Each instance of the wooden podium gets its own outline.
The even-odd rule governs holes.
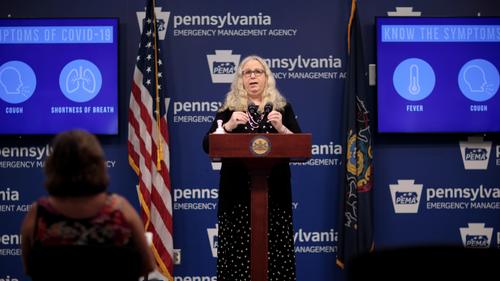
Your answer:
[[[231,133],[229,134],[213,134],[209,136],[209,155],[213,161],[220,161],[223,159],[232,159],[236,161],[241,161],[247,166],[251,180],[251,258],[250,262],[251,268],[251,281],[267,281],[268,261],[268,188],[267,179],[270,174],[272,169],[276,164],[286,162],[303,162],[311,157],[311,134],[251,134]]]

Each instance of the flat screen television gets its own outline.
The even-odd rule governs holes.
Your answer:
[[[118,135],[118,18],[59,18],[13,19],[0,19],[0,135],[51,135],[68,129],[79,128],[100,135]]]
[[[500,18],[486,17],[378,17],[376,21],[377,81],[377,122],[378,132],[386,133],[500,133],[500,96],[499,92],[500,44]]]

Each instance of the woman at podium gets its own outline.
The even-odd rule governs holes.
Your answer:
[[[243,59],[238,67],[229,92],[227,94],[223,105],[216,114],[214,121],[203,140],[203,148],[208,154],[209,142],[209,135],[216,131],[222,131],[226,133],[266,133],[287,134],[300,133],[301,131],[291,106],[276,88],[276,82],[270,68],[262,58],[257,56],[250,56]],[[250,240],[251,236],[250,223],[250,177],[244,163],[223,161],[220,173],[218,215],[218,244],[217,277],[218,281],[250,280]],[[268,280],[296,280],[292,217],[291,173],[288,163],[282,163],[274,166],[268,179],[268,227]]]

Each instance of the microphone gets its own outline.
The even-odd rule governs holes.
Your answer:
[[[248,104],[247,112],[249,116],[249,120],[247,124],[246,123],[244,127],[246,131],[247,130],[254,131],[255,129],[256,128],[260,126],[257,122],[258,122],[259,119],[258,106],[252,102]]]
[[[273,109],[273,104],[270,102],[269,102],[265,104],[264,108],[263,117],[260,124],[260,131],[263,132],[267,132],[266,128],[272,128],[272,125],[266,123],[268,122],[268,118],[267,120],[269,114]]]
[[[264,107],[264,114],[267,119],[267,115],[273,110],[273,104],[270,102],[268,102]]]
[[[248,106],[248,111],[251,115],[252,116],[254,117],[258,115],[258,106],[253,103],[250,103]]]

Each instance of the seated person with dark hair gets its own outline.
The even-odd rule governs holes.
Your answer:
[[[21,230],[22,238],[22,253],[25,271],[35,280],[137,280],[155,269],[155,264],[151,250],[146,241],[144,229],[141,219],[132,205],[123,196],[107,193],[109,178],[106,170],[104,153],[96,137],[88,132],[80,130],[72,130],[57,135],[53,142],[53,151],[45,163],[46,187],[49,196],[40,198],[33,203],[23,222]]]

